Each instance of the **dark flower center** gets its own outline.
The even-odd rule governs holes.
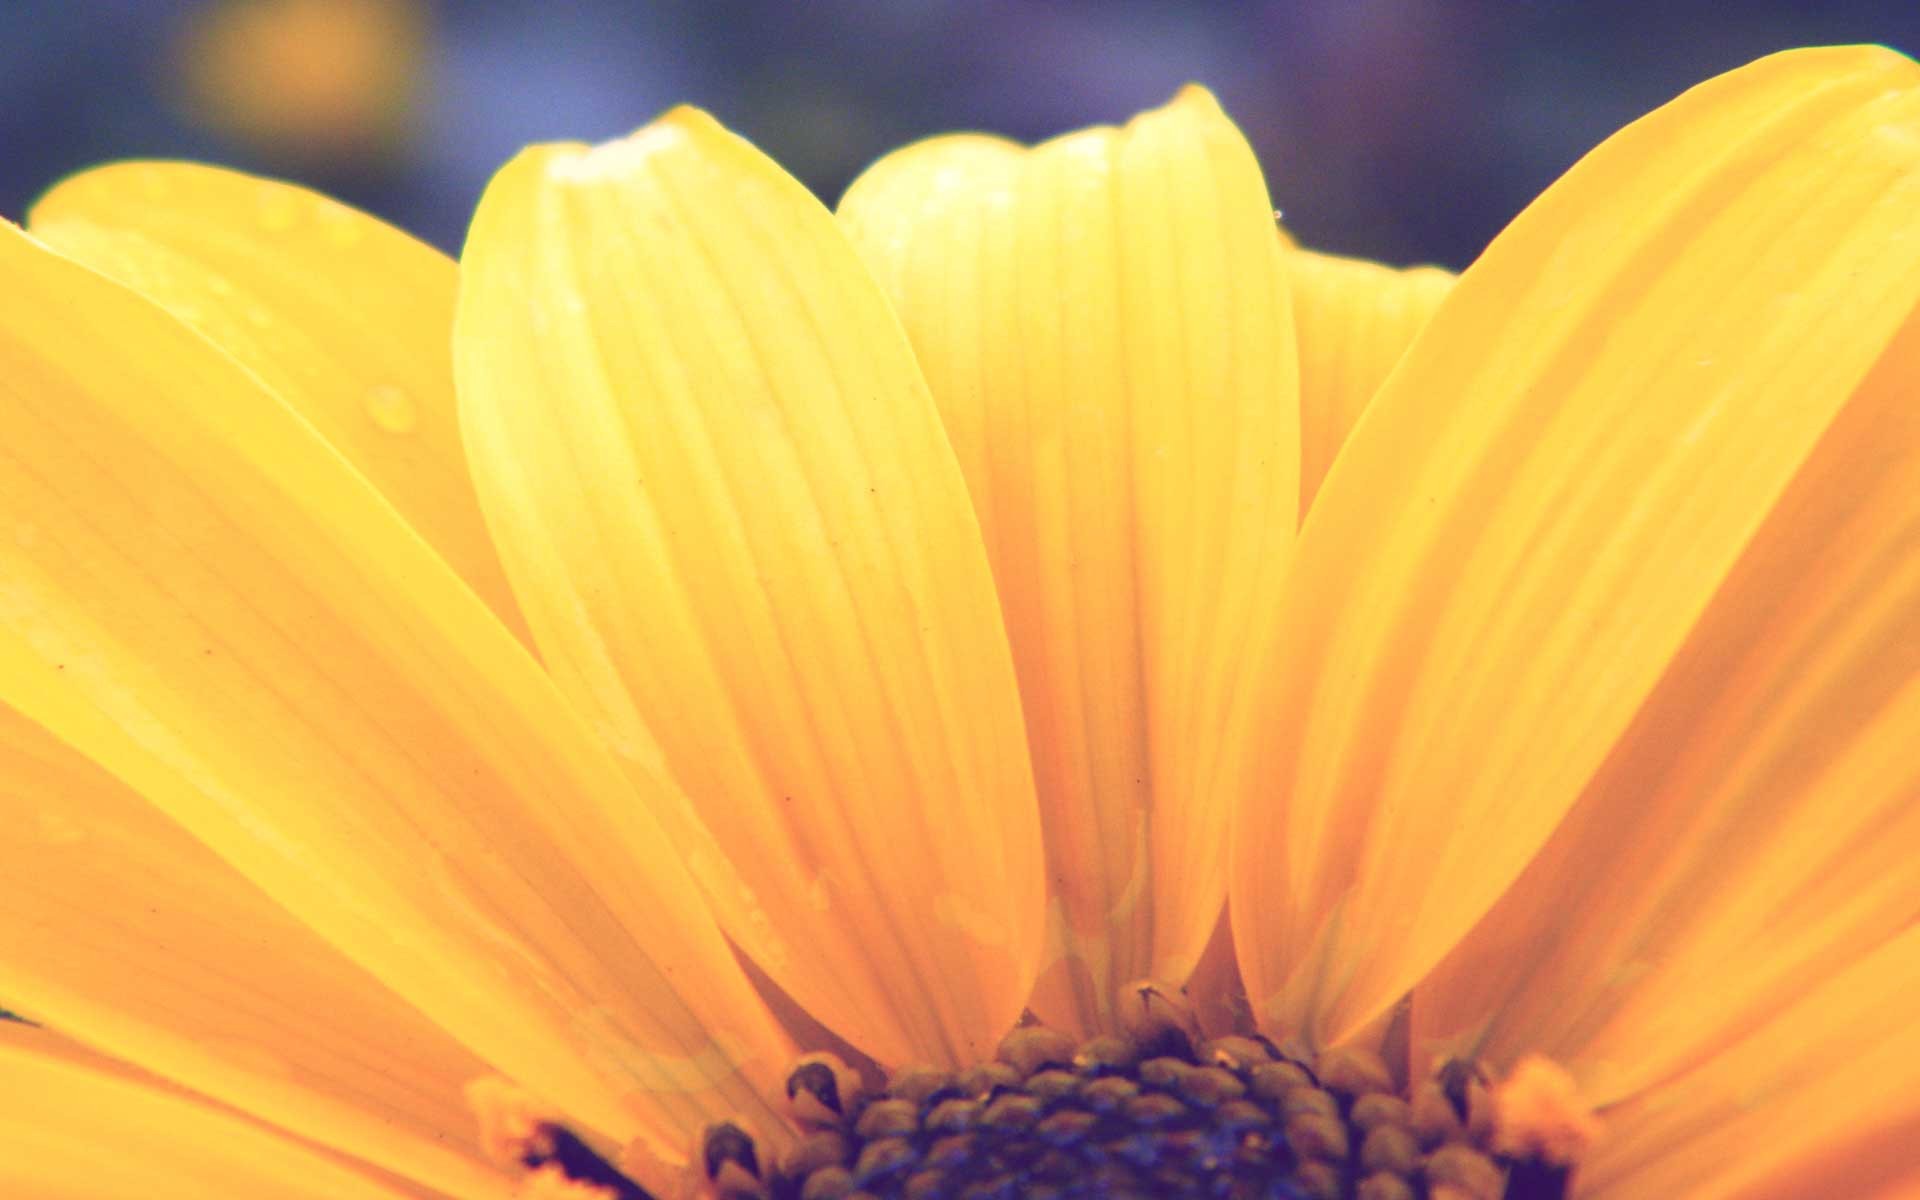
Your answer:
[[[820,1064],[803,1064],[789,1080],[789,1094],[812,1091],[823,1108],[845,1114],[838,1126],[817,1128],[765,1180],[773,1200],[1118,1200],[1203,1197],[1254,1200],[1415,1200],[1445,1184],[1475,1200],[1545,1200],[1565,1194],[1566,1171],[1491,1155],[1492,1121],[1484,1081],[1461,1066],[1407,1095],[1376,1058],[1346,1053],[1307,1062],[1258,1037],[1227,1037],[1197,1043],[1171,1027],[1145,1039],[1104,1036],[1076,1045],[1054,1031],[1036,1027],[1015,1031],[995,1061],[957,1073],[921,1069],[898,1072],[879,1093],[840,1098],[834,1072]]]
[[[1102,1036],[1080,1043],[1042,1026],[1017,1028],[1002,1044],[995,1060],[958,1072],[908,1067],[874,1090],[830,1056],[808,1056],[790,1073],[787,1088],[802,1136],[773,1160],[734,1124],[710,1128],[699,1155],[710,1195],[729,1200],[1135,1200],[1563,1200],[1570,1186],[1570,1167],[1529,1151],[1497,1153],[1493,1098],[1483,1074],[1459,1061],[1407,1088],[1376,1055],[1344,1050],[1316,1056],[1291,1052],[1258,1035],[1198,1040],[1172,1022],[1127,1037]],[[574,1144],[555,1142],[548,1162],[625,1200],[641,1200],[647,1193],[595,1163],[565,1161]]]

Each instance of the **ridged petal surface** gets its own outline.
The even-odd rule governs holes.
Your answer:
[[[1732,571],[1641,711],[1537,860],[1416,994],[1416,1043],[1453,1043],[1502,1063],[1530,1050],[1549,1054],[1573,1069],[1594,1102],[1627,1096],[1706,1056],[1920,918],[1920,873],[1911,866],[1920,838],[1920,427],[1920,321],[1912,321],[1837,418]]]
[[[187,829],[241,874],[479,1055],[586,1124],[617,1138],[651,1135],[678,1154],[704,1117],[760,1109],[787,1050],[634,788],[509,631],[311,427],[209,343],[141,297],[5,228],[0,235],[0,531],[0,698],[97,762]]]
[[[63,1034],[322,1144],[456,1196],[506,1196],[505,1178],[483,1161],[461,1085],[487,1072],[486,1066],[319,938],[125,785],[12,710],[0,709],[0,881],[0,999],[14,1012],[57,1025]]]
[[[457,275],[452,259],[381,221],[307,189],[215,167],[174,161],[109,164],[68,178],[34,204],[28,226],[37,239],[148,296],[220,346],[301,414],[374,485],[520,636],[524,629],[485,527],[464,461],[452,387],[451,335]]]
[[[1140,976],[1183,981],[1198,961],[1224,900],[1226,800],[1205,782],[1213,730],[1243,667],[1239,651],[1272,563],[1284,555],[1296,523],[1299,434],[1292,321],[1270,201],[1249,147],[1209,94],[1194,88],[1120,129],[1089,129],[1030,149],[974,135],[935,139],[885,157],[851,186],[838,214],[904,318],[951,436],[985,534],[1020,676],[1046,838],[1051,906],[1049,959],[1032,1004],[1048,1021],[1081,1031],[1113,1027],[1116,989]]]
[[[657,812],[730,935],[770,976],[827,1025],[885,1061],[966,1061],[984,1055],[1019,1015],[1038,959],[1041,907],[1038,830],[1014,673],[979,532],[948,442],[897,318],[829,214],[771,161],[700,112],[679,109],[621,142],[530,149],[501,171],[483,199],[464,254],[455,354],[463,424],[483,505],[544,658],[579,710],[588,714],[631,771],[671,775],[690,801]]]
[[[1254,687],[1228,741],[1251,749],[1230,780],[1237,794],[1232,907],[1241,968],[1261,1018],[1271,1029],[1337,1041],[1396,1003],[1501,896],[1559,824],[1657,683],[1748,544],[1912,308],[1920,285],[1920,96],[1914,63],[1886,50],[1862,48],[1780,54],[1705,84],[1610,139],[1537,200],[1462,277],[1371,405],[1328,475],[1303,530],[1286,599],[1255,654]]]
[[[287,1200],[405,1200],[410,1195],[282,1136],[80,1051],[45,1032],[8,1022],[0,1028],[0,1138],[0,1194],[25,1200],[229,1200],[235,1197],[270,1196]]]
[[[1913,1151],[1920,1134],[1920,1024],[1912,1019],[1913,980],[1920,977],[1920,929],[1914,927],[1849,967],[1812,987],[1791,1007],[1698,1069],[1604,1115],[1607,1128],[1580,1176],[1578,1197],[1601,1199],[1679,1195],[1702,1200],[1794,1200],[1811,1196],[1884,1197],[1912,1194],[1920,1185],[1920,1156]]]
[[[1286,260],[1299,352],[1299,396],[1301,437],[1300,510],[1304,517],[1335,457],[1372,398],[1450,290],[1455,276],[1434,266],[1399,269],[1374,262],[1304,250],[1288,250]]]

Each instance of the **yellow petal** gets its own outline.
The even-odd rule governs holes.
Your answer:
[[[1461,279],[1371,406],[1328,475],[1300,539],[1290,592],[1254,657],[1256,686],[1228,741],[1246,750],[1232,782],[1239,794],[1232,904],[1241,968],[1265,1022],[1334,1041],[1400,998],[1500,896],[1559,823],[1660,676],[1756,529],[1910,310],[1920,289],[1920,241],[1911,216],[1920,192],[1920,95],[1913,63],[1889,51],[1862,47],[1778,55],[1704,85],[1608,141],[1526,211]]]
[[[222,1200],[252,1196],[291,1200],[403,1200],[408,1194],[300,1144],[194,1098],[85,1055],[43,1031],[7,1022],[0,1025],[0,1145],[0,1194],[27,1200]]]
[[[158,307],[6,228],[0,235],[0,575],[0,697],[141,793],[275,900],[483,1058],[584,1122],[620,1139],[651,1132],[681,1151],[702,1118],[757,1105],[787,1052],[642,801],[522,647],[386,504],[294,413],[264,397],[251,377]]]
[[[459,1197],[505,1196],[505,1181],[482,1159],[461,1086],[488,1069],[118,781],[11,710],[0,708],[0,795],[7,799],[0,837],[0,1000],[23,1015],[57,1024],[63,1033],[321,1144]]]
[[[144,162],[115,164],[73,176],[34,205],[28,228],[41,241],[146,295],[219,345],[314,425],[425,537],[519,635],[525,631],[487,534],[464,462],[453,396],[450,346],[457,273],[452,260],[389,225],[303,188],[193,163]]]
[[[1451,289],[1454,275],[1435,267],[1398,269],[1367,261],[1295,249],[1286,256],[1299,351],[1301,451],[1300,511],[1306,513],[1327,471],[1369,401]]]
[[[1784,1200],[1813,1196],[1877,1196],[1920,1187],[1920,1159],[1913,1150],[1920,1133],[1920,1024],[1912,1019],[1914,979],[1920,978],[1920,928],[1912,928],[1820,985],[1761,1029],[1692,1072],[1604,1114],[1606,1128],[1577,1184],[1581,1198],[1672,1196]]]
[[[1196,1021],[1203,1032],[1211,1037],[1244,1033],[1252,1024],[1244,987],[1234,957],[1233,941],[1229,914],[1224,910],[1186,985],[1187,998],[1194,1008]]]
[[[1270,201],[1250,147],[1208,94],[1196,87],[1122,129],[1094,128],[1028,150],[973,135],[933,140],[886,157],[852,185],[840,218],[901,311],[949,431],[981,520],[1018,665],[1048,851],[1054,939],[1033,1005],[1050,1022],[1084,1030],[1112,1027],[1119,986],[1142,976],[1184,981],[1205,948],[1224,901],[1226,800],[1204,784],[1206,737],[1239,676],[1239,650],[1266,564],[1282,556],[1296,526],[1298,442],[1293,331]]]
[[[1018,1016],[1038,957],[1040,893],[1038,834],[1014,677],[976,521],[911,351],[882,295],[826,212],[774,164],[701,113],[681,109],[619,143],[531,149],[502,171],[484,197],[464,256],[455,354],[463,421],[482,503],[541,651],[563,687],[636,773],[665,767],[692,802],[659,811],[731,936],[789,993],[829,1026],[884,1060],[965,1060],[985,1054]]]
[[[1705,1056],[1920,916],[1920,875],[1910,863],[1920,832],[1920,493],[1919,320],[1912,320],[1834,423],[1752,542],[1619,744],[1535,862],[1418,992],[1416,1037],[1429,1044],[1467,1039],[1466,1049],[1502,1062],[1536,1049],[1570,1066],[1593,1101],[1610,1102]]]

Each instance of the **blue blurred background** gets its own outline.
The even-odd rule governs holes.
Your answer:
[[[651,3],[573,0],[0,0],[0,214],[15,219],[49,182],[90,163],[121,157],[189,157],[310,182],[364,206],[450,250],[458,247],[471,206],[492,169],[527,141],[613,137],[683,99],[707,107],[779,159],[830,203],[873,157],[910,138],[963,127],[1033,138],[1155,106],[1188,79],[1209,84],[1252,139],[1289,227],[1308,244],[1395,261],[1464,265],[1534,193],[1608,132],[1705,77],[1786,46],[1863,40],[1920,50],[1920,4],[1912,0],[1782,0],[1758,3],[1492,3],[1450,0],[1187,4],[1018,0],[723,0]]]

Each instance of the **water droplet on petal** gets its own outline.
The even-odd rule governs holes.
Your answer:
[[[148,201],[159,201],[165,199],[172,188],[164,170],[156,166],[137,168],[136,180],[142,194]]]
[[[377,427],[394,434],[410,433],[418,424],[418,409],[412,398],[404,389],[392,384],[380,384],[369,388],[365,397],[365,406],[369,417]]]
[[[88,835],[86,829],[71,818],[53,809],[43,809],[38,813],[37,831],[42,842],[51,846],[71,846],[85,841]]]
[[[353,211],[329,199],[321,198],[316,203],[315,212],[330,243],[339,249],[347,249],[361,241],[364,235],[364,226]]]
[[[262,226],[271,232],[284,232],[293,228],[297,219],[296,200],[293,194],[276,186],[264,186],[260,192],[258,214]]]

